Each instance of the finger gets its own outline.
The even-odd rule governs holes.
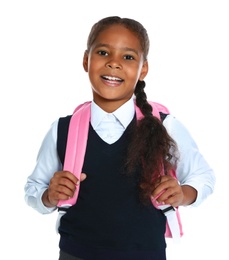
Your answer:
[[[165,179],[157,185],[152,194],[152,196],[155,198],[159,198],[157,197],[161,196],[161,194],[165,192],[169,186],[168,181],[166,181]]]
[[[74,194],[76,189],[76,185],[70,180],[68,178],[62,177],[60,178],[53,178],[50,182],[49,188],[49,192],[52,196],[54,199],[54,196],[56,200],[58,198],[59,194],[64,194],[65,196],[72,197]]]
[[[58,202],[60,200],[66,200],[71,198],[72,197],[74,196],[65,193],[59,192],[56,191],[52,196],[50,194],[49,199],[51,201],[56,201]]]
[[[152,196],[159,202],[163,202],[166,200],[170,197],[174,195],[179,192],[180,188],[180,187],[178,183],[175,179],[170,176],[165,177],[161,179],[161,182],[156,188],[153,192]]]
[[[73,182],[74,185],[75,183],[75,186],[78,180],[76,176],[72,173],[68,171],[62,171],[61,173],[60,171],[60,176],[58,177],[63,177],[68,179]]]
[[[59,179],[58,184],[64,186],[65,186],[70,189],[72,190],[75,189],[76,183],[74,183],[71,179],[64,177],[63,177]]]
[[[160,192],[162,193],[158,196],[157,200],[160,202],[165,202],[165,204],[167,200],[168,202],[168,199],[175,195],[174,190],[171,188],[167,188],[169,189],[164,190],[164,192]]]
[[[81,173],[80,178],[80,182],[84,181],[86,179],[87,175],[85,173]]]
[[[174,207],[176,207],[180,205],[183,197],[182,194],[176,194],[172,196],[171,196],[166,200],[163,202],[166,204],[168,204]]]

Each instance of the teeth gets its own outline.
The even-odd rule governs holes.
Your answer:
[[[114,80],[119,81],[122,79],[115,77],[109,76],[105,76],[103,77],[109,80],[113,80],[116,81]]]

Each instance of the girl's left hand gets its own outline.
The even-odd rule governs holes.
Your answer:
[[[183,205],[183,206],[188,205],[194,203],[197,197],[197,190],[194,188],[188,185],[180,185],[178,181],[173,177],[169,175],[163,175],[165,176],[161,176],[159,181],[154,190],[152,194],[152,199],[157,199],[155,200],[159,203],[171,205],[171,206],[176,207]]]
[[[171,176],[167,175],[163,175],[165,176],[161,176],[159,182],[154,190],[152,194],[153,199],[157,199],[155,200],[159,203],[171,205],[171,206],[176,207],[182,205],[184,198],[184,194],[182,188],[179,184],[177,180]]]

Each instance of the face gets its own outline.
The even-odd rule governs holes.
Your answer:
[[[94,102],[107,112],[112,112],[115,110],[131,98],[134,92],[135,86],[138,80],[143,80],[148,71],[148,63],[143,58],[143,53],[138,38],[130,31],[124,27],[119,25],[113,25],[99,34],[92,46],[89,52],[85,52],[83,63],[84,69],[88,73],[92,88]]]

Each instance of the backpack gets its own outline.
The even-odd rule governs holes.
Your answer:
[[[70,171],[79,179],[83,165],[87,142],[90,118],[90,112],[91,100],[76,107],[70,119],[68,130],[66,149],[65,153],[64,160],[63,170]],[[179,213],[178,208],[175,208],[170,205],[164,205],[156,203],[156,197],[152,201],[153,205],[164,213],[167,219],[166,223],[166,227],[165,238],[173,238],[177,241],[183,234],[182,226]],[[67,209],[76,203],[79,194],[80,184],[76,188],[75,196],[67,200],[60,200],[57,205],[59,213],[56,226],[56,230],[58,230],[59,222],[62,215],[66,213]],[[153,109],[153,115],[163,121],[166,116],[170,113],[168,109],[164,106],[158,103],[154,102],[149,102]],[[140,120],[143,116],[139,108],[135,105],[137,120]],[[172,174],[176,179],[176,173],[174,172]]]

